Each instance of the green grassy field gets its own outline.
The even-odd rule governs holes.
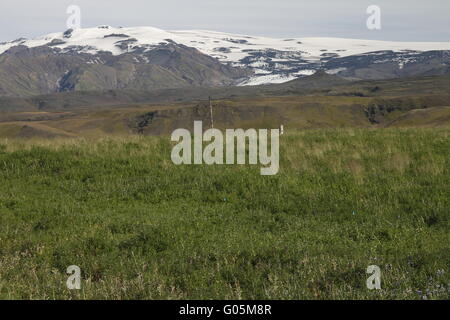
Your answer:
[[[260,176],[259,166],[174,166],[170,159],[171,145],[168,137],[123,137],[98,139],[0,140],[0,299],[346,299],[450,299],[450,128],[436,129],[323,129],[289,133],[281,137],[280,173],[275,176]],[[71,291],[66,288],[66,267],[77,264],[83,272],[82,291]],[[378,265],[381,269],[381,290],[370,291],[366,287],[368,265]]]

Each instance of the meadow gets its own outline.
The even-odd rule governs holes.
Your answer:
[[[287,132],[280,139],[280,172],[274,176],[260,176],[260,165],[206,166],[173,165],[170,158],[172,145],[168,137],[129,136],[96,138],[0,139],[0,299],[450,299],[450,128],[441,128],[337,129],[323,129]],[[80,266],[83,278],[81,290],[68,290],[66,268],[71,265]],[[374,264],[381,268],[381,290],[368,290],[366,268]]]

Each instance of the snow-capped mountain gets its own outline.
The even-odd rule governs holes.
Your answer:
[[[82,55],[87,64],[105,64],[105,52],[115,57],[131,54],[137,62],[152,64],[154,59],[161,59],[161,55],[148,55],[157,49],[169,45],[191,47],[229,67],[244,68],[252,72],[232,75],[233,84],[250,85],[285,82],[296,78],[313,74],[319,69],[344,77],[356,79],[375,79],[414,75],[439,74],[450,72],[450,42],[395,42],[333,38],[292,38],[278,39],[263,37],[248,36],[201,30],[167,31],[151,27],[117,28],[106,26],[101,26],[96,28],[80,29],[51,34],[30,40],[22,39],[0,44],[0,55],[9,53],[14,46],[33,48],[44,46],[59,54]],[[58,79],[59,83],[65,79]]]

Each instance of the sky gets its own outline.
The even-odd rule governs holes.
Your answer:
[[[129,27],[136,26],[150,26],[168,30],[198,29],[218,31],[247,35],[278,37],[335,37],[400,41],[450,41],[450,0],[444,0],[267,0],[94,0],[0,0],[0,41],[9,41],[22,37],[31,38],[67,29],[66,22],[69,16],[66,12],[68,5],[78,5],[81,10],[81,24],[83,28],[105,25]],[[378,5],[381,10],[381,30],[368,30],[366,23],[369,16],[366,12],[369,5]]]

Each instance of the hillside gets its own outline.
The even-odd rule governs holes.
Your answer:
[[[437,127],[450,125],[448,102],[450,101],[450,76],[430,77],[376,81],[349,82],[333,75],[319,73],[310,77],[299,79],[282,84],[253,87],[207,88],[188,88],[181,90],[162,90],[142,92],[130,91],[76,92],[37,97],[30,99],[0,99],[0,105],[3,109],[0,118],[0,137],[57,137],[120,135],[138,134],[151,135],[169,134],[178,127],[191,128],[194,120],[200,120],[210,124],[210,113],[207,98],[209,94],[213,96],[214,121],[217,128],[252,128],[269,127],[276,128],[283,124],[287,130],[353,127],[366,128],[400,126],[414,127],[419,126]]]
[[[187,102],[205,100],[210,96],[216,99],[232,99],[242,97],[259,97],[316,94],[334,96],[374,97],[382,96],[391,97],[404,97],[412,95],[429,95],[445,97],[450,94],[450,75],[441,76],[417,77],[372,81],[349,81],[335,75],[329,75],[323,72],[319,72],[314,75],[280,84],[240,87],[190,87],[174,89],[149,90],[145,91],[133,90],[116,90],[69,92],[20,98],[6,97],[0,97],[0,111],[59,111],[92,108],[96,109],[135,104],[163,104],[179,102]]]
[[[10,49],[0,56],[0,96],[8,96],[25,97],[58,92],[85,91],[94,91],[114,89],[152,90],[164,88],[178,88],[209,85],[207,86],[231,85],[235,80],[246,76],[249,72],[245,70],[221,64],[215,59],[201,53],[196,49],[177,44],[169,43],[157,47],[143,55],[129,53],[115,56],[110,53],[103,52],[94,56],[89,54],[81,53],[63,53],[57,49],[46,46],[30,48],[23,46],[17,46]]]

